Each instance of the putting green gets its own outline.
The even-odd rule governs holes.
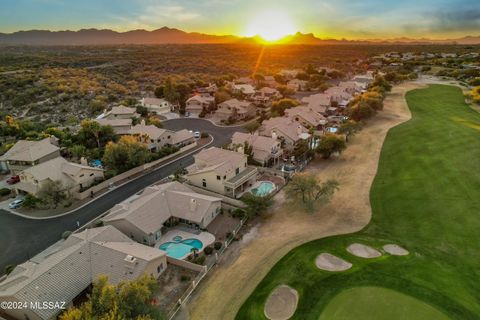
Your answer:
[[[405,319],[414,320],[450,320],[447,316],[431,306],[417,299],[390,289],[375,287],[357,287],[342,291],[330,301],[320,316],[319,320],[368,320],[372,319],[379,320]]]

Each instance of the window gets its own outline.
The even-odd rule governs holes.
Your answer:
[[[226,175],[224,175],[223,178],[224,181],[226,179]]]
[[[78,177],[83,177],[85,175],[83,174],[82,174]]]
[[[203,187],[207,187],[207,184],[205,179],[202,179],[202,185]]]
[[[235,170],[236,174],[239,174],[239,170],[240,172],[239,168],[236,168],[236,172]]]
[[[216,178],[217,176],[217,180],[221,180],[221,176],[217,175]]]
[[[91,173],[90,176],[94,176],[94,173]]]

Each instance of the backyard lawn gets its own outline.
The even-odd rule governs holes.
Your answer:
[[[359,233],[322,239],[307,243],[291,251],[278,262],[261,282],[240,309],[236,319],[264,319],[264,304],[271,291],[280,284],[287,284],[298,291],[299,299],[297,310],[292,319],[374,319],[480,319],[480,115],[465,104],[461,90],[453,86],[433,85],[428,88],[410,91],[406,97],[412,116],[411,120],[390,130],[383,146],[378,171],[372,186],[370,195],[373,214],[370,224]],[[397,244],[411,252],[406,256],[393,256],[384,252],[379,258],[365,259],[351,255],[345,248],[353,243],[367,244],[379,250],[386,244]],[[329,272],[318,269],[314,260],[321,252],[328,252],[352,263],[353,267],[345,272]]]

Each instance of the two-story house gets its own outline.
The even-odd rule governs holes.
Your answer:
[[[242,153],[218,148],[216,147],[210,147],[194,155],[195,163],[187,168],[186,180],[192,185],[235,198],[241,195],[244,190],[255,183],[258,172],[257,168],[248,166],[247,163],[247,155]]]
[[[251,134],[239,132],[235,132],[232,137],[231,148],[236,149],[239,147],[243,147],[247,144],[252,147],[253,159],[259,163],[263,166],[276,163],[279,160],[283,153],[281,146],[281,142],[277,139],[271,137],[261,136],[257,134]]]

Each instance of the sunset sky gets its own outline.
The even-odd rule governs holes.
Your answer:
[[[314,33],[317,37],[328,38],[369,39],[377,38],[406,37],[452,38],[469,35],[476,36],[480,35],[480,0],[382,0],[358,0],[354,1],[344,0],[264,0],[260,1],[240,0],[183,0],[178,1],[162,0],[35,0],[0,0],[0,32],[8,33],[20,30],[40,29],[61,30],[77,30],[83,28],[106,28],[122,31],[134,29],[144,29],[151,30],[165,26],[178,28],[187,31],[196,31],[206,33],[244,35],[251,34],[252,21],[273,10],[286,19],[295,30],[305,33]]]

